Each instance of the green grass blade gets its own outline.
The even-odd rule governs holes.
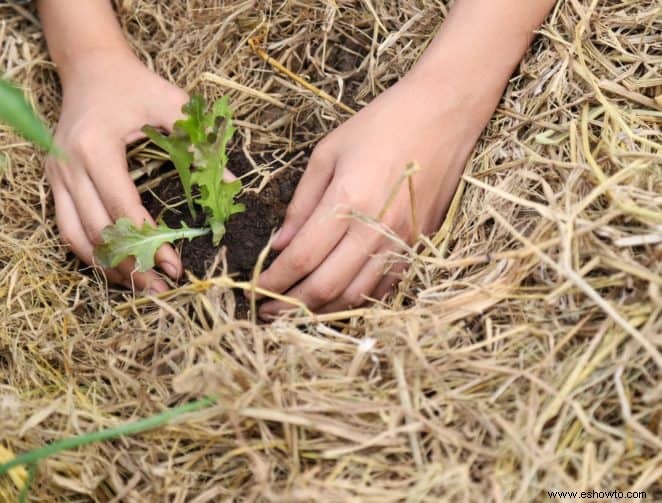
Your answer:
[[[59,153],[55,146],[50,132],[34,111],[26,99],[22,91],[10,83],[0,78],[0,121],[5,123],[14,129],[28,140],[48,151],[57,154]]]
[[[159,414],[115,427],[96,431],[73,437],[66,438],[40,448],[22,454],[4,464],[0,465],[0,475],[5,474],[14,467],[22,465],[32,465],[43,459],[63,451],[71,450],[84,445],[108,440],[141,432],[159,427],[182,415],[208,408],[216,403],[216,397],[207,397],[176,407],[170,408]]]
[[[36,464],[31,464],[28,468],[28,478],[24,484],[21,490],[19,497],[19,503],[26,503],[28,500],[28,495],[35,478],[37,468]]]

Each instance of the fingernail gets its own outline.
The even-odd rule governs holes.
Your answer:
[[[254,298],[256,302],[260,302],[264,299],[264,295],[262,295],[251,289],[247,289],[249,290],[243,290],[243,295],[246,300],[249,301]]]
[[[179,272],[178,268],[174,265],[168,262],[162,262],[160,265],[161,269],[169,276],[174,279],[178,278]]]
[[[164,293],[168,291],[168,287],[165,285],[161,285],[157,286],[153,286],[148,289],[149,294],[152,295],[159,295]]]
[[[277,229],[273,236],[272,243],[273,243],[277,242],[282,233],[282,227],[281,227]]]
[[[260,300],[264,297],[255,291],[251,289],[247,289],[249,290],[243,290],[243,294],[246,299],[250,299],[254,296],[256,300]]]
[[[149,294],[153,295],[157,295],[165,292],[169,290],[168,286],[167,285],[164,281],[160,280],[154,280],[149,286],[148,290]]]

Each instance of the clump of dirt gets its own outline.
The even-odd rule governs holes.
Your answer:
[[[246,211],[232,216],[226,224],[226,232],[219,246],[214,246],[210,235],[201,236],[190,241],[184,240],[178,244],[184,268],[200,277],[222,273],[222,262],[214,270],[210,270],[222,247],[226,248],[227,273],[233,275],[240,280],[249,280],[252,276],[254,268],[260,253],[265,247],[274,231],[282,224],[288,204],[292,197],[301,175],[300,171],[293,167],[277,173],[259,193],[247,190],[239,196],[238,201],[245,205]],[[154,218],[161,219],[171,227],[179,227],[182,221],[192,227],[204,227],[205,216],[200,210],[195,217],[190,213],[186,204],[181,204],[184,199],[182,184],[177,176],[166,177],[154,190],[143,193],[143,203]],[[230,155],[228,166],[237,177],[251,170],[251,166],[242,152],[236,152]],[[235,295],[237,309],[236,316],[246,318],[248,313],[248,304],[242,294]],[[278,254],[271,250],[266,259],[263,267],[267,267]]]

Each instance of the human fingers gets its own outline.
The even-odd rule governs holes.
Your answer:
[[[114,222],[123,217],[129,218],[136,226],[142,226],[144,222],[154,226],[155,222],[143,205],[135,185],[129,176],[123,145],[114,145],[106,143],[99,144],[98,151],[98,161],[88,158],[83,160],[88,164],[85,168],[94,186],[94,190],[103,203],[104,208],[108,215],[110,223]],[[181,261],[178,255],[170,245],[164,243],[155,254],[155,263],[171,278],[176,279],[181,275],[182,269]]]
[[[279,293],[284,292],[316,269],[341,240],[349,226],[348,219],[341,216],[335,206],[336,196],[332,190],[328,190],[325,194],[317,207],[285,249],[281,252],[268,269],[261,274],[258,281],[259,287]]]
[[[71,209],[66,214],[70,215],[73,211],[80,223],[80,227],[85,235],[87,245],[76,235],[68,239],[75,240],[77,253],[87,264],[99,265],[94,256],[94,246],[103,243],[102,233],[103,229],[113,223],[100,197],[94,184],[81,164],[80,158],[72,155],[71,159],[66,165],[62,164],[50,165],[51,183],[55,183],[54,191],[57,192],[59,200],[67,202],[60,194],[65,191],[71,202]],[[112,281],[141,290],[150,289],[156,292],[162,292],[168,289],[167,284],[155,273],[136,273],[132,260],[125,260],[114,269],[120,277],[112,273],[107,277]]]
[[[123,283],[133,290],[141,292],[147,292],[156,294],[165,292],[169,290],[168,284],[161,278],[158,273],[153,270],[142,272],[136,271],[135,266],[135,260],[132,258],[128,258],[118,265],[117,269],[122,275],[124,279]]]
[[[94,265],[93,246],[88,239],[81,222],[72,199],[64,187],[62,183],[51,181],[51,185],[55,204],[56,220],[62,241],[84,262],[89,265]],[[128,282],[123,277],[117,270],[111,269],[104,269],[107,279],[112,283],[122,284],[129,286]]]
[[[76,192],[71,196],[72,200],[88,241],[92,247],[91,256],[88,263],[97,263],[93,255],[93,247],[103,242],[102,233],[103,229],[112,223],[111,219],[102,203],[94,185],[86,174],[79,171],[74,185]],[[135,271],[135,264],[133,259],[127,259],[119,264],[115,269],[121,275],[121,279],[117,282],[138,290],[150,290],[156,293],[164,292],[168,290],[167,284],[152,270],[144,273]],[[71,189],[68,194],[72,194]]]
[[[388,245],[373,255],[370,259],[338,298],[318,308],[315,312],[322,313],[330,313],[359,307],[365,303],[371,298],[379,299],[382,297],[377,295],[376,289],[383,288],[388,284],[392,285],[397,279],[391,275],[391,271],[389,265],[389,254],[393,249],[393,245]]]
[[[318,268],[301,282],[288,291],[286,295],[300,300],[312,311],[339,298],[370,259],[371,255],[378,244],[375,234],[360,224],[355,223],[348,230],[344,237]],[[260,306],[260,317],[272,316],[288,308],[292,305],[282,301],[272,301]]]
[[[406,270],[407,264],[399,260],[399,262],[389,264],[388,269],[383,276],[379,284],[374,289],[371,295],[371,297],[377,300],[384,300],[384,297],[393,291],[394,288],[402,278],[402,272]]]
[[[289,244],[313,212],[322,198],[333,175],[334,159],[330,148],[321,142],[315,149],[310,158],[306,169],[297,187],[287,210],[283,224],[274,239],[272,246],[275,250],[282,250]]]

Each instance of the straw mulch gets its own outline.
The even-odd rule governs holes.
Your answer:
[[[499,108],[472,155],[461,188],[463,196],[440,231],[407,257],[412,266],[397,291],[386,304],[343,315],[314,318],[299,312],[266,326],[235,319],[228,277],[195,280],[162,299],[133,297],[84,272],[59,242],[41,154],[3,128],[0,133],[0,453],[2,459],[59,439],[149,416],[207,393],[219,393],[218,405],[149,432],[60,454],[41,463],[31,494],[33,501],[213,501],[232,498],[271,501],[518,501],[545,500],[549,489],[646,490],[649,500],[662,497],[660,346],[662,342],[662,137],[662,8],[658,0],[560,0],[509,86]],[[238,147],[247,150],[264,176],[345,120],[348,115],[276,71],[249,47],[248,40],[266,30],[265,51],[291,70],[356,110],[408,70],[443,18],[448,4],[433,0],[269,2],[257,9],[254,2],[123,0],[115,5],[132,46],[149,65],[182,87],[213,97],[230,94],[240,128]],[[60,91],[34,12],[14,1],[0,5],[0,68],[29,91],[38,109],[53,125],[58,118]],[[19,492],[10,477],[0,479],[0,499],[13,500]],[[151,164],[140,148],[132,153],[132,168],[142,170]],[[288,170],[305,165],[302,156]]]

